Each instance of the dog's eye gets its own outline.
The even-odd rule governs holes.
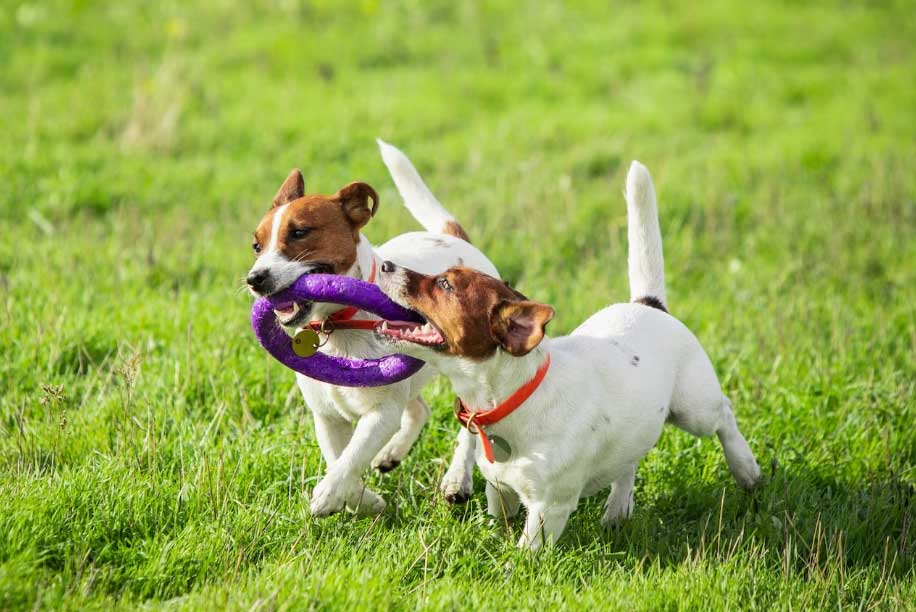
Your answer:
[[[306,237],[312,230],[312,228],[300,228],[291,230],[291,237],[298,240]]]
[[[253,242],[252,247],[253,251],[258,255],[261,251],[261,245],[257,242]]]
[[[437,279],[437,283],[440,288],[445,291],[450,292],[453,288],[445,277],[440,277],[442,278]]]

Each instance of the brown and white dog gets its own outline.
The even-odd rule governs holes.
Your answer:
[[[432,276],[388,262],[383,262],[379,284],[392,298],[428,319],[419,332],[407,333],[403,327],[376,330],[400,351],[423,359],[449,377],[462,402],[459,418],[481,436],[477,463],[487,481],[488,512],[494,516],[515,515],[524,504],[528,517],[518,546],[533,550],[559,537],[580,499],[612,486],[601,524],[614,524],[632,513],[635,470],[640,460],[656,443],[667,421],[697,436],[717,434],[733,477],[744,487],[753,487],[760,477],[759,466],[736,424],[730,400],[724,395],[707,354],[687,327],[667,312],[662,247],[654,189],[647,169],[634,161],[628,176],[626,192],[628,214],[630,302],[600,309],[567,337],[546,338],[545,327],[555,313],[549,305],[529,300],[500,281],[462,265]]]
[[[469,242],[463,229],[432,195],[406,156],[393,146],[378,140],[382,156],[408,209],[427,231],[402,234],[375,249],[360,232],[378,209],[378,194],[369,184],[353,181],[331,195],[306,195],[303,175],[294,169],[279,189],[270,208],[257,227],[252,245],[256,259],[247,276],[248,289],[256,296],[266,296],[285,289],[304,273],[331,273],[367,280],[382,261],[388,260],[434,275],[456,265],[466,265],[494,276],[498,274],[492,263]],[[346,508],[363,513],[379,513],[386,507],[383,498],[365,487],[360,476],[370,464],[383,472],[395,468],[406,456],[430,414],[419,393],[437,372],[428,365],[412,377],[388,386],[369,388],[335,386],[297,374],[298,385],[313,415],[318,442],[327,466],[327,474],[313,490],[310,507],[313,516],[325,516]],[[324,353],[355,358],[377,358],[390,353],[390,347],[370,332],[340,329],[327,338]],[[442,490],[450,502],[465,501],[470,496],[474,441],[462,430],[454,458],[442,482]],[[315,320],[324,320],[343,308],[337,304],[301,302],[276,313],[281,324],[291,330]],[[354,318],[372,318],[362,311]]]

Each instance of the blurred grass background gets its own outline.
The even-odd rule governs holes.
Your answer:
[[[916,378],[916,12],[910,2],[643,3],[270,2],[3,2],[0,6],[0,296],[0,608],[439,608],[611,607],[628,609],[914,607]],[[302,167],[309,191],[330,193],[351,180],[367,180],[381,193],[381,211],[365,231],[375,243],[414,228],[377,154],[376,136],[405,149],[431,187],[508,279],[528,295],[555,305],[554,335],[570,330],[603,304],[626,299],[624,175],[630,159],[649,166],[658,187],[671,310],[700,336],[736,405],[739,423],[767,471],[767,485],[751,496],[735,489],[716,443],[669,431],[639,470],[634,519],[611,534],[597,528],[601,499],[582,503],[558,549],[530,560],[512,550],[520,524],[493,524],[484,515],[482,491],[464,508],[449,509],[435,493],[454,433],[447,382],[426,390],[434,418],[408,460],[394,474],[369,479],[389,500],[388,514],[377,522],[342,516],[313,522],[302,497],[323,470],[306,408],[285,402],[293,377],[257,347],[246,322],[250,299],[238,289],[250,262],[249,235],[290,167]]]

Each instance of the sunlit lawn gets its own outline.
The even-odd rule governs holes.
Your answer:
[[[916,16],[910,3],[672,3],[613,5],[425,3],[225,2],[205,3],[6,2],[0,20],[0,608],[120,608],[525,609],[912,608],[916,599],[916,404]],[[308,411],[290,391],[293,376],[258,347],[248,326],[249,297],[239,288],[250,261],[250,234],[289,168],[303,167],[309,191],[332,192],[351,180],[366,180],[380,190],[382,207],[366,233],[376,243],[417,226],[404,210],[376,151],[375,136],[399,145],[502,273],[528,295],[556,306],[552,334],[566,333],[602,305],[627,298],[623,181],[629,160],[637,157],[652,169],[659,195],[671,311],[695,331],[710,354],[767,478],[753,495],[736,488],[716,442],[669,430],[639,469],[633,520],[607,534],[598,527],[602,498],[582,503],[558,547],[532,558],[513,549],[522,524],[487,519],[481,481],[468,506],[449,508],[436,491],[455,432],[448,384],[439,380],[424,392],[435,413],[418,445],[401,468],[368,481],[390,501],[387,513],[376,521],[344,515],[313,521],[305,497],[324,470]]]

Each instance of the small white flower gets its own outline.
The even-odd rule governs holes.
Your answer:
[[[734,258],[729,261],[728,268],[729,272],[733,274],[737,274],[741,270],[742,266],[742,261],[736,258]]]

